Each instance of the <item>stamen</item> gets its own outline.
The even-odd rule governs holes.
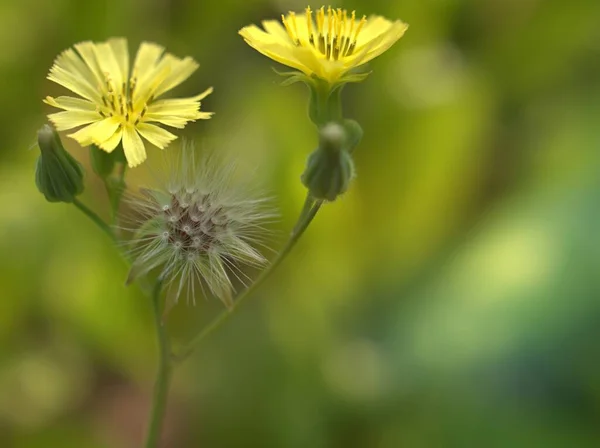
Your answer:
[[[350,29],[347,35],[346,36],[346,41],[344,47],[342,51],[343,56],[347,56],[349,51],[349,49],[351,42],[351,37],[354,30],[356,15],[355,11],[352,11],[352,13],[350,21]]]
[[[296,36],[295,36],[286,19],[284,15],[282,15],[282,21],[287,32],[292,41],[297,45],[301,44],[300,43]]]
[[[306,8],[307,24],[309,39],[310,44],[314,46],[313,26],[312,17],[312,11],[310,7],[310,6]]]
[[[324,33],[324,20],[325,18],[324,7],[321,7],[317,14],[317,26],[319,35],[318,37],[319,43],[318,50],[324,55],[326,51]]]
[[[364,25],[366,24],[367,20],[366,16],[363,16],[357,28],[354,39],[354,43],[356,44],[356,42],[361,31]]]
[[[295,12],[291,11],[289,12],[290,16],[294,33],[296,37],[296,45],[299,45],[300,43],[299,39],[299,35],[297,27],[296,18]]]
[[[340,41],[342,33],[342,10],[338,8],[337,10],[336,17],[335,43],[333,51],[333,57],[336,61],[338,59],[340,51]]]
[[[339,8],[335,9],[328,7],[326,16],[324,6],[315,11],[314,22],[312,9],[308,6],[305,10],[306,16],[306,29],[308,33],[308,44],[300,41],[300,36],[296,19],[296,14],[291,10],[287,16],[282,15],[282,22],[290,39],[298,46],[311,46],[316,49],[329,60],[338,60],[352,54],[356,48],[359,35],[367,20],[364,15],[357,26],[355,10],[349,15],[347,10]]]
[[[332,11],[331,7],[328,7],[327,15],[328,21],[328,32],[326,44],[326,53],[327,59],[330,59],[333,42],[333,22]]]
[[[137,80],[137,78],[135,77],[131,77],[129,81],[129,96],[132,97],[136,86]]]

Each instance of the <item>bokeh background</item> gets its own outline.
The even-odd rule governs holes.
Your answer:
[[[345,114],[361,122],[366,135],[356,154],[357,178],[342,200],[326,205],[291,257],[257,295],[176,374],[165,432],[164,447],[600,447],[600,44],[600,2],[593,0],[371,0],[337,2],[342,7],[402,19],[412,25],[402,40],[371,64],[372,75],[364,82],[345,89]],[[40,99],[66,91],[44,79],[56,55],[76,42],[126,35],[133,53],[142,40],[158,41],[177,56],[192,55],[202,66],[174,95],[191,95],[213,84],[215,92],[202,106],[217,113],[212,121],[190,124],[183,133],[209,147],[233,150],[275,197],[282,215],[270,243],[277,251],[301,206],[304,193],[299,181],[305,159],[316,144],[315,132],[306,115],[306,92],[303,86],[282,87],[270,61],[247,46],[237,34],[239,27],[306,6],[303,1],[265,0],[117,0],[86,2],[75,0],[1,0],[0,5],[0,367],[0,447],[133,447],[141,445],[157,357],[150,304],[137,287],[124,287],[127,268],[107,239],[72,206],[47,203],[34,187],[35,133],[50,111]],[[169,329],[179,343],[222,307],[216,298],[198,299],[195,308],[180,304],[169,317]],[[106,217],[108,208],[101,184],[90,173],[83,199]],[[129,173],[131,189],[144,182],[143,166]],[[87,165],[87,151],[68,141],[68,149]],[[154,147],[149,158],[161,158]]]

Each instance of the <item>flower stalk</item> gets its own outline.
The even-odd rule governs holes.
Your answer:
[[[321,128],[330,122],[338,122],[342,120],[342,113],[341,92],[343,89],[343,84],[332,86],[328,83],[322,80],[316,78],[305,81],[310,91],[309,106],[309,116],[312,122],[319,128]]]
[[[154,323],[156,331],[159,350],[159,361],[157,374],[155,382],[153,400],[145,443],[145,448],[157,448],[160,442],[161,432],[167,407],[168,392],[172,375],[172,366],[170,353],[170,340],[164,324],[161,317],[161,305],[160,301],[162,289],[162,280],[159,278],[156,282],[152,295],[152,301],[154,317]]]
[[[73,205],[83,213],[96,224],[97,227],[104,233],[117,245],[119,241],[109,225],[105,223],[103,219],[99,216],[92,210],[76,198],[73,201]]]

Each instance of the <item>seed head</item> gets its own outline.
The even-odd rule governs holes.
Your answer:
[[[262,226],[278,216],[269,206],[269,198],[253,193],[253,189],[241,181],[235,181],[236,165],[231,163],[224,163],[214,155],[199,159],[193,145],[184,142],[179,154],[165,161],[169,169],[159,188],[143,188],[138,194],[129,196],[128,200],[134,213],[138,217],[133,228],[134,236],[130,242],[134,262],[127,283],[156,269],[164,282],[176,287],[175,302],[185,292],[189,300],[195,301],[195,293],[198,286],[203,290],[205,286],[228,306],[232,305],[232,274],[243,283],[246,276],[239,267],[243,264],[261,267],[266,264],[266,258],[255,248],[263,244],[266,229]]]

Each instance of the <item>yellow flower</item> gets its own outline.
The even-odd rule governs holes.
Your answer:
[[[330,83],[345,82],[343,76],[354,68],[366,63],[384,52],[402,37],[408,25],[399,20],[392,22],[380,16],[373,16],[367,19],[365,15],[359,21],[354,11],[349,15],[346,10],[320,7],[315,13],[308,7],[303,15],[291,12],[286,16],[282,15],[282,24],[274,20],[262,21],[264,30],[253,24],[238,31],[247,43],[261,53],[278,62],[301,71],[309,77],[313,75]]]
[[[212,113],[200,112],[200,101],[212,92],[212,87],[195,97],[156,100],[162,95],[184,81],[199,67],[191,57],[180,59],[168,53],[164,54],[164,47],[151,43],[142,43],[138,51],[131,72],[126,38],[115,38],[102,43],[82,42],[60,54],[56,59],[47,78],[74,92],[82,98],[63,96],[55,98],[48,96],[43,102],[64,110],[47,116],[59,131],[85,126],[70,136],[84,146],[93,144],[110,153],[121,143],[130,167],[137,166],[146,159],[146,150],[141,137],[163,150],[177,136],[152,123],[157,123],[181,129],[190,121],[210,118]]]

